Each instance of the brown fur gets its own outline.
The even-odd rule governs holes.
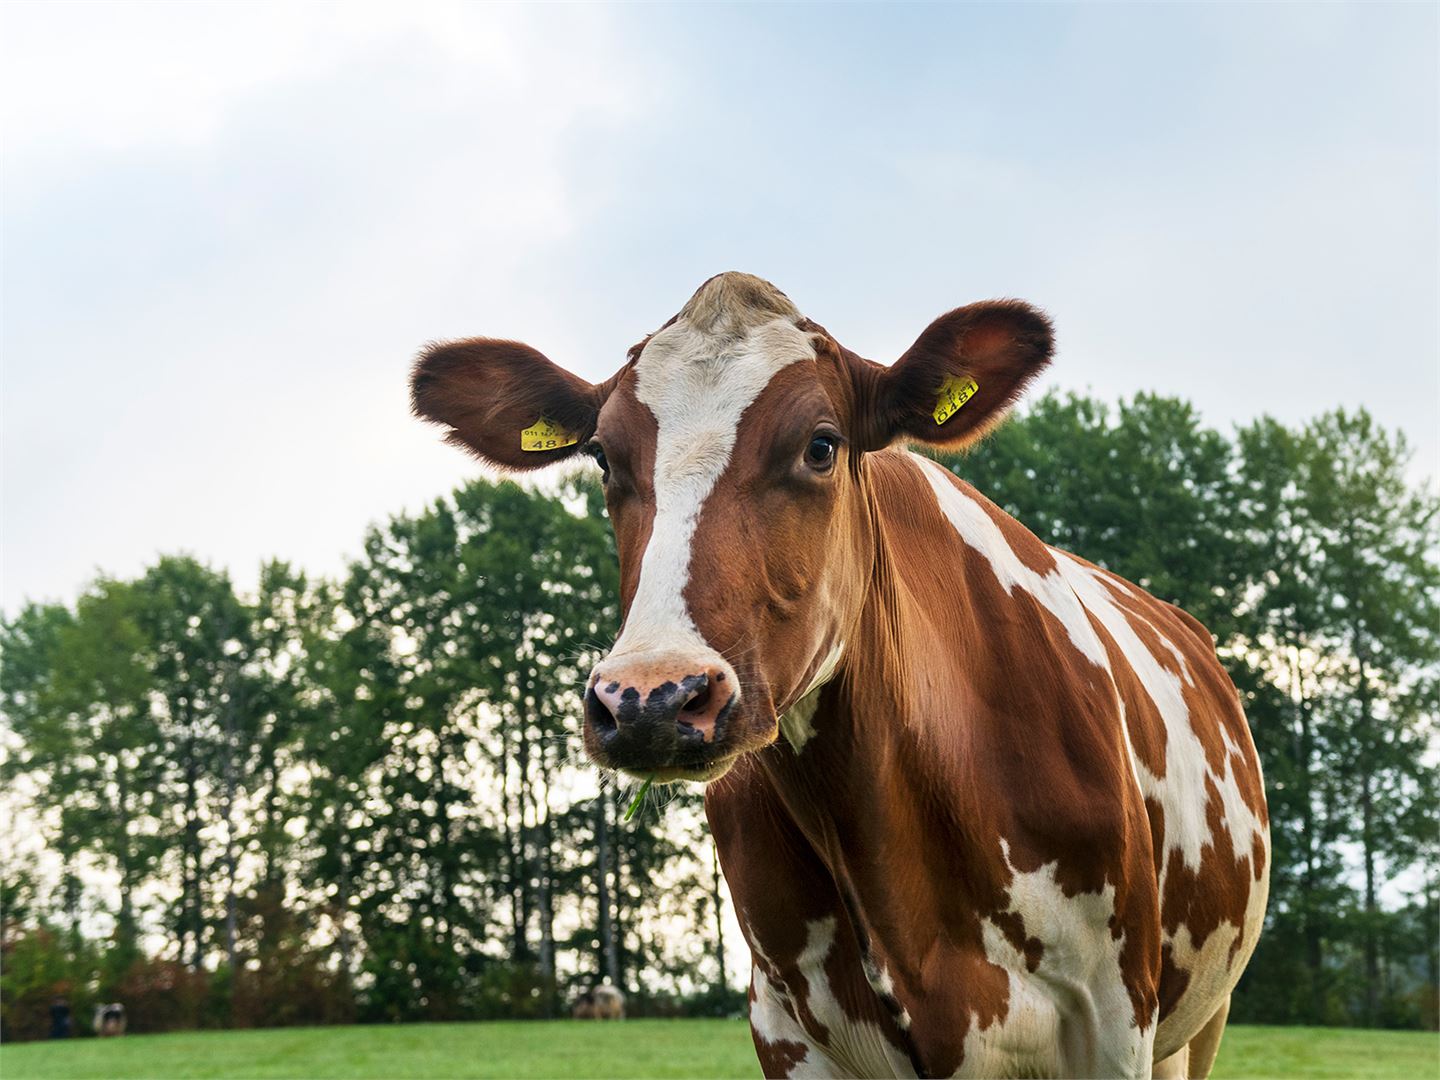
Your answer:
[[[576,1000],[572,1008],[572,1018],[579,1019],[612,1020],[625,1019],[625,996],[616,988],[606,984],[599,984],[583,992]]]

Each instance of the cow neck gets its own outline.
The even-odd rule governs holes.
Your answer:
[[[906,485],[914,468],[864,470],[862,495],[868,508],[872,564],[860,613],[836,675],[821,694],[814,719],[815,737],[798,753],[781,743],[760,756],[776,794],[836,883],[863,956],[902,987],[923,988],[926,961],[960,913],[993,908],[998,884],[984,870],[995,858],[983,848],[975,823],[983,817],[966,750],[969,735],[963,724],[935,725],[937,681],[944,681],[943,651],[927,606],[935,602],[933,591],[920,595],[915,573],[902,573],[898,559],[933,558],[952,541],[941,532],[931,537],[915,515],[886,515],[881,507],[901,501],[876,499],[877,484]],[[938,882],[923,878],[918,868],[967,868]],[[946,605],[967,603],[965,590],[947,592]]]

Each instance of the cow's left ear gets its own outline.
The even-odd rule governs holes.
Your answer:
[[[468,450],[483,461],[504,470],[529,471],[575,456],[594,432],[599,411],[613,381],[596,386],[560,368],[535,349],[514,341],[477,338],[429,346],[419,357],[411,374],[412,409],[417,416],[447,429],[447,441]]]
[[[1054,344],[1050,320],[1041,311],[1019,300],[1003,300],[978,303],[959,308],[935,320],[895,364],[876,373],[863,440],[871,450],[904,439],[945,448],[960,448],[980,438],[1003,417],[1028,385],[1050,362]]]

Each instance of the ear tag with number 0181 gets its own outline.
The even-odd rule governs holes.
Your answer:
[[[548,451],[573,445],[579,442],[579,435],[568,431],[544,417],[536,420],[534,424],[521,432],[521,450],[528,452]]]
[[[937,425],[942,425],[956,413],[978,391],[978,384],[969,377],[948,376],[941,385],[938,401],[933,413]]]

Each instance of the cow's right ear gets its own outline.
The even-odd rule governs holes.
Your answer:
[[[857,442],[865,449],[878,449],[899,439],[952,450],[970,445],[996,425],[1033,379],[1049,364],[1055,342],[1049,318],[1036,308],[1014,299],[976,303],[950,312],[935,320],[891,368],[864,368],[871,382]]]
[[[534,348],[517,342],[478,338],[429,346],[416,361],[411,378],[412,410],[420,418],[447,428],[446,441],[467,449],[489,464],[511,470],[532,470],[574,456],[593,434],[604,397],[604,389],[561,369]]]

